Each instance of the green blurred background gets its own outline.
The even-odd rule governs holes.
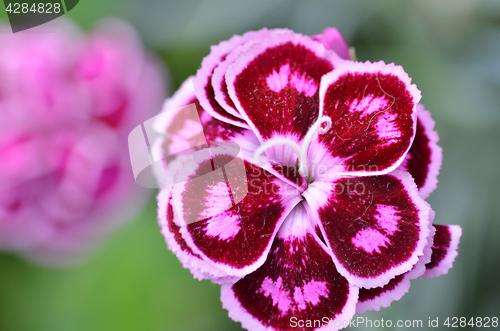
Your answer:
[[[336,26],[356,52],[359,60],[394,62],[403,66],[423,93],[422,102],[433,114],[444,152],[444,159],[438,188],[428,200],[436,211],[436,224],[461,224],[463,231],[458,258],[449,274],[437,279],[413,281],[410,292],[389,308],[366,314],[369,319],[420,319],[425,322],[438,317],[441,323],[447,317],[500,317],[500,258],[500,147],[500,0],[348,1],[278,1],[190,0],[179,2],[160,0],[81,0],[69,15],[85,31],[101,18],[112,16],[125,19],[137,29],[147,47],[162,59],[170,71],[173,92],[187,76],[195,73],[210,46],[233,35],[264,27],[286,27],[305,34],[319,34],[325,27]],[[114,234],[89,261],[80,266],[64,270],[56,270],[35,266],[12,255],[0,254],[0,331],[96,331],[241,330],[241,325],[229,319],[219,300],[219,286],[195,280],[168,250],[156,224],[156,203],[152,194],[150,202],[133,223]],[[2,20],[7,18],[1,4]]]

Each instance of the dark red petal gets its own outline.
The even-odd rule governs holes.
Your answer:
[[[437,145],[439,138],[437,133],[434,129],[435,123],[429,111],[425,110],[423,105],[419,104],[417,107],[417,128],[415,138],[409,151],[399,169],[407,171],[412,175],[419,189],[420,194],[423,198],[427,198],[437,186],[437,179],[442,161],[442,151],[441,147]]]
[[[259,31],[252,31],[240,36],[236,35],[227,41],[224,41],[215,46],[212,46],[210,54],[204,59],[194,81],[195,91],[196,96],[203,108],[215,118],[224,122],[244,128],[249,128],[248,124],[240,116],[236,116],[228,112],[219,104],[215,98],[215,91],[212,82],[212,78],[214,71],[221,62],[223,62],[229,53],[239,46],[247,42],[262,39],[268,34],[267,28]]]
[[[432,278],[447,274],[452,267],[455,259],[458,254],[458,245],[463,230],[457,225],[434,225],[436,229],[436,233],[434,237],[434,242],[432,248],[432,254],[431,261],[426,266],[427,270],[423,276],[427,278]]]
[[[336,330],[348,326],[354,312],[354,306],[357,300],[358,288],[352,285],[338,273],[325,246],[316,239],[303,206],[298,205],[287,218],[274,242],[267,260],[263,266],[234,284],[223,285],[221,298],[224,308],[228,310],[231,318],[242,323],[242,327],[252,330]]]
[[[172,190],[174,211],[176,223],[181,226],[180,232],[191,249],[214,266],[231,275],[241,277],[253,271],[263,264],[279,227],[292,209],[301,199],[298,190],[282,181],[265,170],[247,161],[229,154],[222,148],[211,148],[209,153],[200,150],[189,157],[180,158],[176,167],[175,184]]]
[[[322,79],[320,91],[320,116],[326,115],[330,117],[333,123],[330,129],[327,133],[318,136],[319,146],[314,147],[309,150],[311,157],[323,159],[322,166],[335,167],[335,173],[345,173],[362,175],[381,174],[387,173],[395,169],[403,160],[412,143],[416,127],[416,106],[420,98],[420,93],[402,68],[393,64],[345,61],[332,72],[326,75]]]
[[[401,299],[408,291],[410,287],[410,279],[405,278],[405,274],[401,274],[390,280],[390,282],[384,286],[368,289],[360,288],[359,300],[356,313],[359,315],[363,314],[367,311],[373,310],[378,311],[382,308],[386,308],[390,306],[392,302]]]
[[[319,221],[323,236],[334,255],[334,261],[339,272],[352,283],[361,287],[370,288],[383,286],[396,276],[410,270],[424,253],[424,248],[428,242],[430,206],[418,195],[418,191],[410,175],[401,171],[394,171],[387,175],[354,178],[350,177],[339,177],[331,179],[321,178],[310,185],[303,195]]]
[[[171,154],[179,153],[183,154],[205,148],[212,142],[222,141],[235,143],[239,146],[242,156],[251,160],[260,143],[252,130],[244,129],[215,119],[202,108],[194,94],[194,87],[192,83],[192,78],[188,78],[172,98],[168,99],[163,108],[163,112],[156,119],[154,125],[156,132],[168,135],[156,140],[152,150],[156,160],[162,159],[171,162],[176,156]],[[304,179],[299,176],[293,176],[293,169],[276,164],[274,168],[269,165],[266,169],[291,185],[298,188],[304,185]],[[197,111],[192,111],[195,106]],[[161,173],[156,175],[161,178]]]
[[[425,273],[426,269],[425,265],[431,260],[432,250],[432,242],[435,232],[435,228],[431,224],[434,217],[434,212],[431,210],[430,222],[428,240],[429,241],[424,250],[424,255],[420,257],[418,261],[411,270],[395,277],[389,283],[382,287],[378,287],[370,289],[361,288],[359,294],[359,300],[356,307],[356,313],[359,315],[372,310],[378,311],[382,308],[387,308],[395,301],[400,300],[408,291],[410,287],[412,279],[416,279],[420,277]]]
[[[241,43],[230,52],[221,63],[220,62],[212,74],[212,84],[214,91],[215,99],[222,108],[230,114],[242,119],[242,116],[236,108],[229,95],[225,78],[227,68],[242,54],[247,52],[257,43],[262,41],[267,35],[274,35],[286,32],[291,32],[290,30],[282,29],[275,29],[271,30],[264,29],[254,32],[250,32],[244,35],[245,38],[241,40]]]
[[[287,181],[290,184],[302,191],[307,187],[307,183],[304,177],[301,176],[296,166],[289,166],[281,164],[277,162],[272,162],[271,160],[270,164],[273,170],[272,173]]]
[[[321,77],[328,72],[334,69],[334,63],[341,60],[332,52],[327,50],[320,44],[313,41],[308,37],[291,33],[283,33],[267,37],[264,41],[257,43],[247,52],[238,57],[236,61],[226,70],[226,81],[229,94],[236,107],[246,120],[262,142],[272,138],[281,137],[288,138],[298,143],[302,140],[311,125],[317,120],[319,111],[319,88]],[[274,148],[272,147],[265,152],[270,158],[291,166],[297,160],[284,160],[274,156]]]
[[[172,98],[168,99],[163,108],[163,112],[156,119],[154,126],[156,131],[165,134],[169,137],[157,139],[153,147],[153,154],[158,159],[166,157],[169,161],[173,159],[171,154],[189,150],[193,151],[205,148],[212,142],[223,141],[235,143],[239,146],[242,156],[251,160],[260,143],[253,131],[241,128],[215,119],[202,108],[194,94],[194,88],[191,77],[186,80]],[[295,176],[292,168],[276,164],[272,166],[266,166],[266,169],[289,184],[298,188],[304,185],[304,179],[299,175]],[[195,105],[197,114],[191,110]],[[201,126],[195,124],[201,122]],[[198,132],[201,128],[204,132]]]
[[[229,282],[233,283],[238,280],[238,278],[229,276],[224,272],[215,268],[206,262],[198,255],[194,253],[185,242],[179,231],[181,229],[173,221],[174,216],[172,206],[170,203],[171,195],[165,188],[159,194],[157,198],[158,202],[158,221],[161,228],[161,231],[165,238],[169,249],[178,257],[184,268],[189,270],[197,280],[209,279],[218,284],[221,284]]]

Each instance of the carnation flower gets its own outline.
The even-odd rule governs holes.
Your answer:
[[[147,192],[135,185],[131,172],[127,149],[127,134],[134,127],[152,115],[161,104],[165,86],[160,65],[145,52],[136,34],[128,25],[115,21],[104,22],[87,36],[80,33],[68,22],[59,20],[25,33],[1,33],[0,41],[0,250],[18,253],[38,262],[49,264],[74,264],[107,233],[131,219],[145,201]]]
[[[165,120],[157,122],[157,130],[171,136],[156,143],[160,153],[171,156],[183,147],[210,145],[193,153],[179,153],[166,165],[168,184],[159,194],[159,222],[169,247],[197,279],[209,279],[221,285],[221,300],[230,317],[249,330],[331,330],[345,328],[354,314],[389,306],[408,292],[410,280],[423,276],[434,277],[446,273],[452,266],[461,232],[458,226],[433,226],[434,213],[425,199],[435,188],[441,161],[441,151],[430,113],[420,103],[420,92],[400,66],[382,63],[356,62],[350,59],[347,45],[336,29],[329,28],[321,35],[310,37],[282,29],[250,32],[213,46],[194,78],[189,78],[163,107]],[[186,118],[183,106],[196,105],[200,127],[193,126],[193,118]],[[310,325],[292,324],[296,321],[318,321]]]

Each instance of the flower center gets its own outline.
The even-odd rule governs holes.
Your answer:
[[[332,123],[330,116],[323,116],[313,123],[307,132],[300,147],[295,141],[288,138],[274,138],[267,141],[256,150],[254,154],[254,158],[257,162],[264,151],[273,146],[280,145],[285,145],[290,147],[297,154],[298,160],[297,158],[299,172],[308,182],[309,178],[309,170],[307,162],[307,155],[310,144],[316,133],[323,134],[327,133],[331,127]],[[326,126],[322,127],[325,122]]]

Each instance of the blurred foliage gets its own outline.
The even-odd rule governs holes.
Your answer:
[[[169,68],[174,91],[188,75],[195,74],[210,45],[246,30],[284,26],[306,34],[320,33],[326,26],[337,26],[356,51],[359,60],[394,62],[403,66],[423,93],[422,101],[434,116],[444,152],[444,159],[438,188],[428,200],[436,211],[436,223],[461,225],[464,233],[459,248],[459,255],[450,273],[437,279],[413,281],[409,293],[389,308],[366,314],[369,319],[422,319],[425,325],[427,318],[444,320],[447,316],[482,317],[500,316],[500,286],[498,282],[500,271],[500,192],[500,152],[500,2],[495,0],[347,1],[310,0],[306,1],[212,1],[192,0],[181,2],[154,0],[82,0],[69,16],[87,30],[99,19],[111,15],[124,18],[136,27],[148,46],[161,57]],[[219,301],[219,287],[207,281],[197,282],[167,249],[156,223],[156,204],[153,200],[135,222],[119,232],[86,264],[69,270],[51,270],[38,267],[8,255],[0,255],[0,331],[71,330],[159,330],[241,330],[240,325],[229,320]]]

